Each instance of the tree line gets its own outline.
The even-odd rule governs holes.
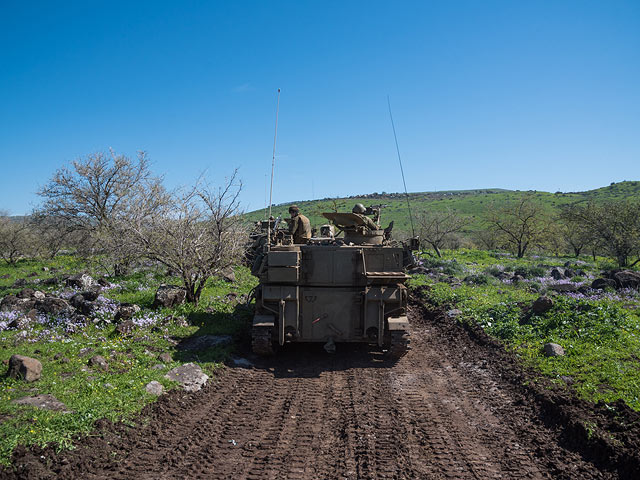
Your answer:
[[[499,249],[511,251],[519,258],[534,250],[556,254],[572,254],[578,256],[583,253],[613,257],[620,267],[632,267],[640,261],[640,201],[627,199],[606,201],[598,203],[591,201],[574,203],[560,207],[559,211],[552,211],[532,195],[528,194],[517,200],[501,204],[489,204],[481,221],[481,228],[465,237],[465,230],[473,219],[450,209],[439,211],[422,211],[417,215],[418,231],[423,246],[432,248],[439,257],[443,248],[456,248],[466,241],[475,246],[490,250]]]

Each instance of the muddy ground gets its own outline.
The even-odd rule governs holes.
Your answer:
[[[16,449],[13,471],[0,472],[2,478],[163,479],[205,478],[210,479],[465,479],[522,478],[587,479],[640,478],[640,416],[623,405],[598,406],[577,400],[568,392],[531,380],[532,374],[521,369],[511,354],[477,330],[462,327],[437,312],[429,312],[418,302],[411,304],[412,350],[395,364],[370,349],[338,345],[338,352],[330,357],[318,345],[290,347],[272,359],[258,361],[252,368],[226,368],[203,391],[193,394],[173,391],[145,410],[136,428],[98,421],[96,434],[80,440],[77,449],[56,454],[54,449]]]

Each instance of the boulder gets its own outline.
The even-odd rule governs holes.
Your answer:
[[[203,335],[199,336],[188,337],[180,342],[177,347],[179,350],[192,351],[201,351],[215,346],[227,344],[232,342],[232,337],[229,335]]]
[[[616,281],[612,279],[606,278],[598,278],[592,281],[591,288],[594,289],[604,289],[608,287],[613,288],[617,287],[616,286]]]
[[[554,303],[552,299],[546,296],[541,296],[533,302],[532,306],[532,310],[535,314],[539,315],[543,314],[548,311],[552,308]]]
[[[0,302],[0,311],[8,312],[15,311],[27,314],[26,313],[33,309],[36,304],[36,300],[29,298],[19,298],[14,295],[7,295]]]
[[[16,294],[17,299],[18,298],[23,299],[27,299],[32,297],[35,292],[33,289],[29,288],[25,288]]]
[[[45,298],[46,298],[46,294],[44,292],[40,291],[34,291],[32,297],[37,300],[41,300]]]
[[[16,379],[22,379],[28,382],[32,382],[37,380],[41,377],[42,367],[41,362],[33,358],[20,355],[12,355],[9,360],[9,368],[7,374],[10,377]]]
[[[153,308],[164,307],[170,307],[184,303],[186,298],[186,288],[174,285],[161,285],[156,292],[154,301]]]
[[[55,277],[51,277],[42,281],[42,285],[47,285],[49,286],[56,285],[59,283],[59,279]]]
[[[89,366],[96,367],[104,371],[107,371],[109,367],[107,362],[105,358],[99,355],[98,355],[91,357],[88,363]]]
[[[151,381],[146,385],[145,390],[150,394],[158,396],[162,395],[164,388],[162,384],[157,381]]]
[[[573,293],[577,292],[579,288],[577,284],[569,283],[566,284],[561,284],[551,285],[550,284],[549,289],[555,291],[559,293]]]
[[[88,301],[92,302],[96,300],[100,294],[100,287],[94,287],[94,288],[80,292],[80,296],[81,294],[85,300]]]
[[[617,284],[621,288],[627,288],[640,289],[640,273],[638,272],[627,270],[622,271],[614,273],[614,278]]]
[[[552,343],[546,343],[544,346],[544,350],[545,356],[549,357],[564,356],[565,354],[563,347],[558,344]]]
[[[27,283],[26,279],[22,278],[16,280],[13,285],[14,288],[23,287],[27,284]]]
[[[86,290],[95,285],[96,285],[96,281],[90,276],[86,274],[82,273],[68,277],[65,282],[67,286],[74,288]]]
[[[65,413],[70,413],[65,404],[61,402],[54,396],[50,394],[45,394],[32,397],[24,397],[14,400],[13,403],[23,405],[27,405],[42,409],[62,412]]]
[[[123,303],[119,307],[114,318],[115,321],[128,320],[132,318],[136,313],[140,312],[141,309],[137,304]]]
[[[115,328],[115,332],[120,335],[123,336],[130,334],[136,327],[135,323],[131,320],[129,319],[121,323]]]
[[[236,282],[236,278],[235,271],[231,268],[229,268],[222,272],[221,277],[227,282],[232,283]]]
[[[564,272],[564,276],[567,278],[571,278],[575,276],[577,276],[576,275],[575,271],[569,268],[566,268]]]
[[[40,312],[46,314],[58,314],[66,311],[70,311],[71,307],[69,303],[65,300],[61,298],[53,297],[46,297],[43,299],[35,301],[35,308]]]
[[[74,295],[69,299],[69,303],[75,308],[78,309],[82,309],[83,304],[85,303],[85,299],[84,296],[79,293],[78,293]]]
[[[185,391],[192,392],[199,391],[206,383],[209,378],[200,368],[199,366],[193,363],[188,363],[170,370],[165,376],[165,378],[178,382]]]
[[[158,359],[164,363],[169,363],[173,362],[173,360],[171,354],[167,352],[163,353],[158,356]]]
[[[561,271],[560,270],[556,268],[553,268],[550,273],[551,277],[555,279],[556,280],[561,280],[561,279],[565,278]]]

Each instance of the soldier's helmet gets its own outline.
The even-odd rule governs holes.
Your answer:
[[[293,205],[288,208],[289,213],[298,213],[299,211],[299,207],[296,205]]]
[[[366,210],[366,209],[363,204],[359,203],[353,207],[352,212],[358,214],[364,214]]]

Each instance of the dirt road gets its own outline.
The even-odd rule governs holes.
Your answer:
[[[505,360],[507,354],[452,323],[425,317],[424,311],[415,306],[412,311],[412,351],[396,363],[391,363],[365,347],[352,351],[343,346],[331,357],[318,346],[299,346],[280,353],[275,359],[257,362],[252,368],[226,368],[211,385],[197,394],[171,393],[145,412],[152,418],[138,429],[104,423],[99,429],[100,435],[85,439],[77,450],[56,455],[52,450],[18,453],[15,477],[44,478],[176,479],[193,478],[222,479],[418,479],[623,478],[629,473],[597,460],[595,466],[568,429],[538,402],[528,398],[522,386],[522,372]]]

